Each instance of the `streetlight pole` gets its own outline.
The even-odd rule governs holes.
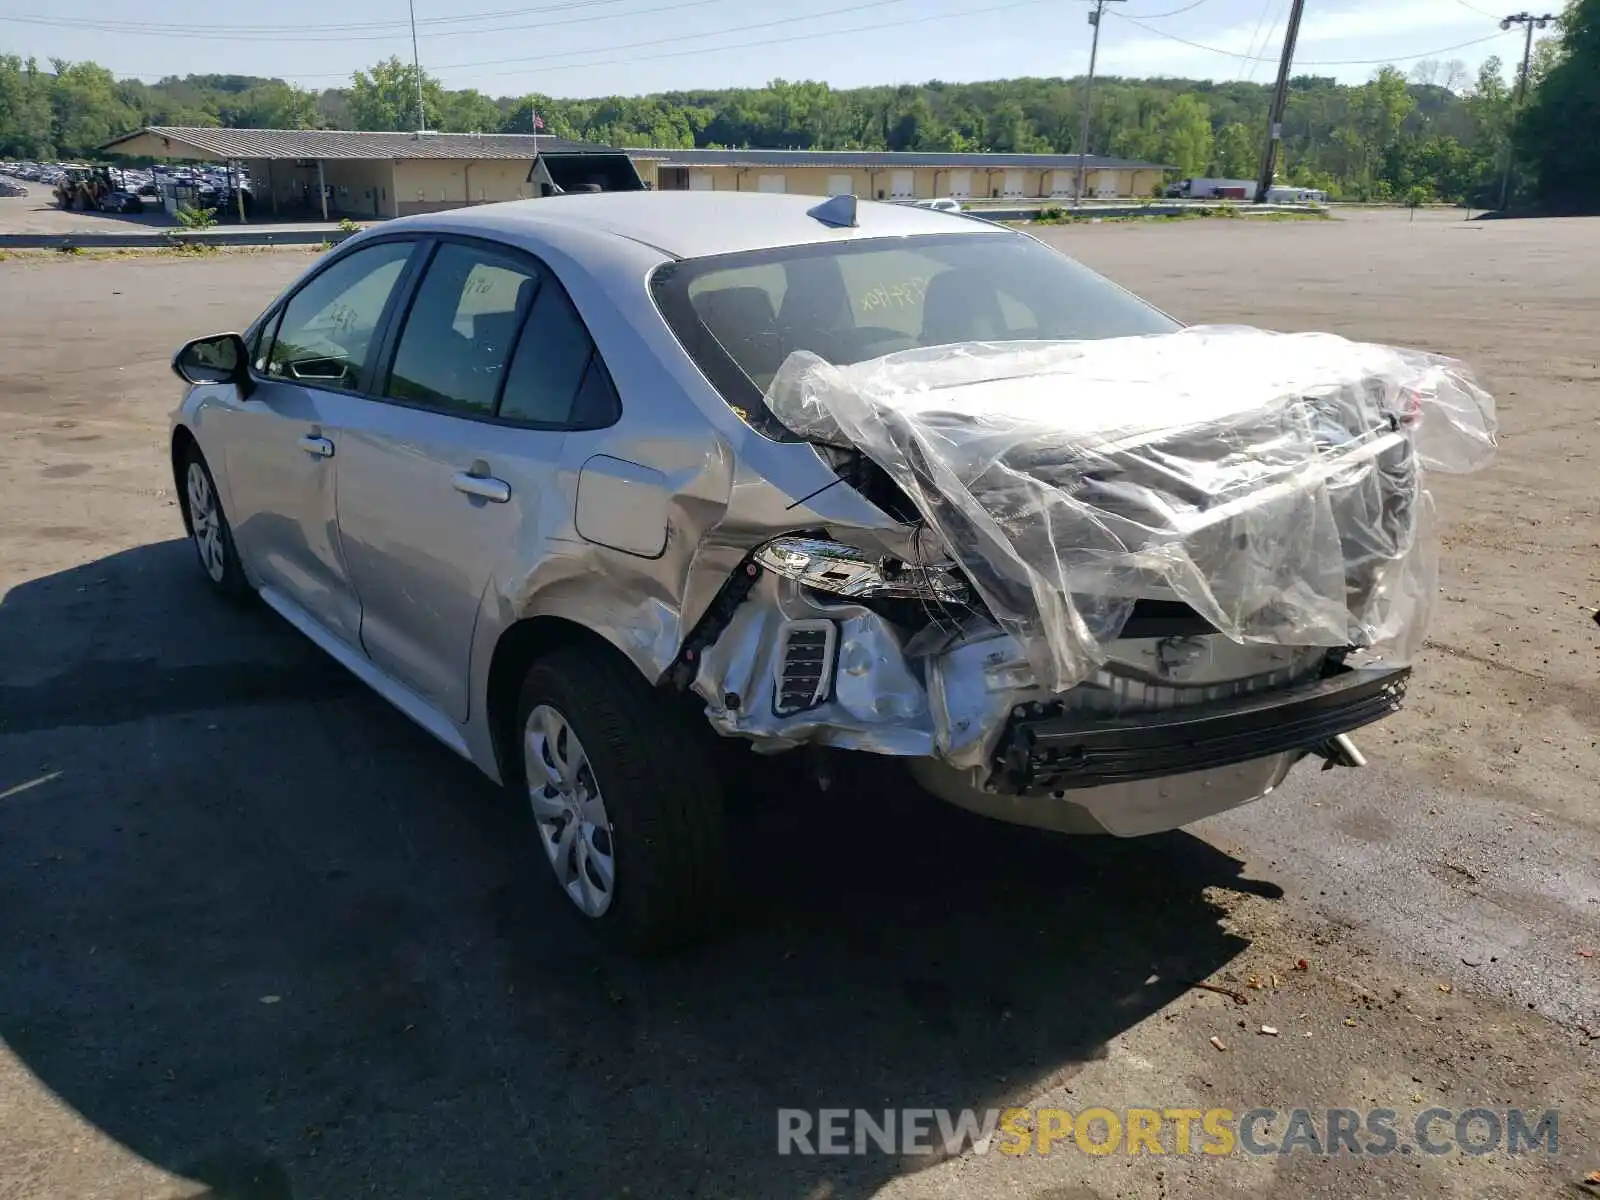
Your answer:
[[[413,45],[413,60],[418,109],[417,118],[417,132],[426,132],[423,83],[418,50],[414,4],[414,0],[408,0],[408,7],[410,14],[411,38]]]
[[[1123,2],[1123,0],[1094,0],[1096,6],[1088,15],[1088,20],[1093,28],[1090,63],[1084,89],[1083,108],[1079,145],[1074,207],[1081,205],[1086,179],[1086,156],[1090,134],[1092,89],[1096,65],[1099,35],[1105,4],[1109,2]]]
[[[1532,35],[1535,28],[1543,29],[1558,18],[1549,13],[1536,17],[1525,11],[1505,17],[1500,23],[1501,31],[1509,30],[1514,23],[1525,27],[1525,48],[1512,106],[1513,119],[1520,107],[1526,91],[1530,69]],[[1507,206],[1514,153],[1511,141],[1511,130],[1508,124],[1507,135],[1506,162],[1502,179],[1498,208],[1503,211]]]

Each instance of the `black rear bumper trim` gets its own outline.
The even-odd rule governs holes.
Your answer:
[[[1411,668],[1347,668],[1307,684],[1210,704],[1107,719],[1060,716],[1013,719],[1002,736],[996,755],[997,786],[1014,794],[1035,794],[1151,779],[1236,764],[1292,751],[1308,751],[1336,736],[1374,722],[1399,709]]]

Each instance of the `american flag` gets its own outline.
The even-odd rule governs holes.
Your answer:
[[[532,125],[535,132],[543,130],[545,126],[543,120],[535,111],[532,117]]]

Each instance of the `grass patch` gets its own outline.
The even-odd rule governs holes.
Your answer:
[[[48,248],[13,249],[0,251],[0,261],[59,261],[64,258],[86,261],[163,258],[202,259],[288,252],[321,253],[327,244],[311,244],[252,246],[223,246],[209,245],[190,246],[179,243],[144,247]]]
[[[1252,206],[1229,204],[1210,206],[1187,206],[1183,208],[1152,211],[1103,213],[1092,209],[1066,209],[1055,206],[1046,206],[1030,221],[1018,222],[1024,224],[1064,224],[1158,222],[1170,222],[1212,219],[1267,221],[1329,220],[1332,215],[1328,209],[1313,209],[1293,211],[1258,211]]]
[[[220,248],[216,245],[208,242],[198,241],[191,241],[176,237],[170,237],[170,252],[176,255],[198,257],[219,254]]]

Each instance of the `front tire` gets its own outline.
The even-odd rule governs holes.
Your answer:
[[[190,536],[202,569],[213,590],[232,601],[249,595],[250,589],[237,553],[229,524],[222,508],[214,479],[198,447],[190,445],[183,458],[183,483]]]
[[[524,682],[517,714],[517,741],[506,786],[533,814],[539,850],[566,901],[604,937],[639,952],[659,954],[707,938],[723,914],[727,870],[722,789],[704,740],[710,735],[654,690],[621,658],[594,647],[572,647],[534,662]]]

